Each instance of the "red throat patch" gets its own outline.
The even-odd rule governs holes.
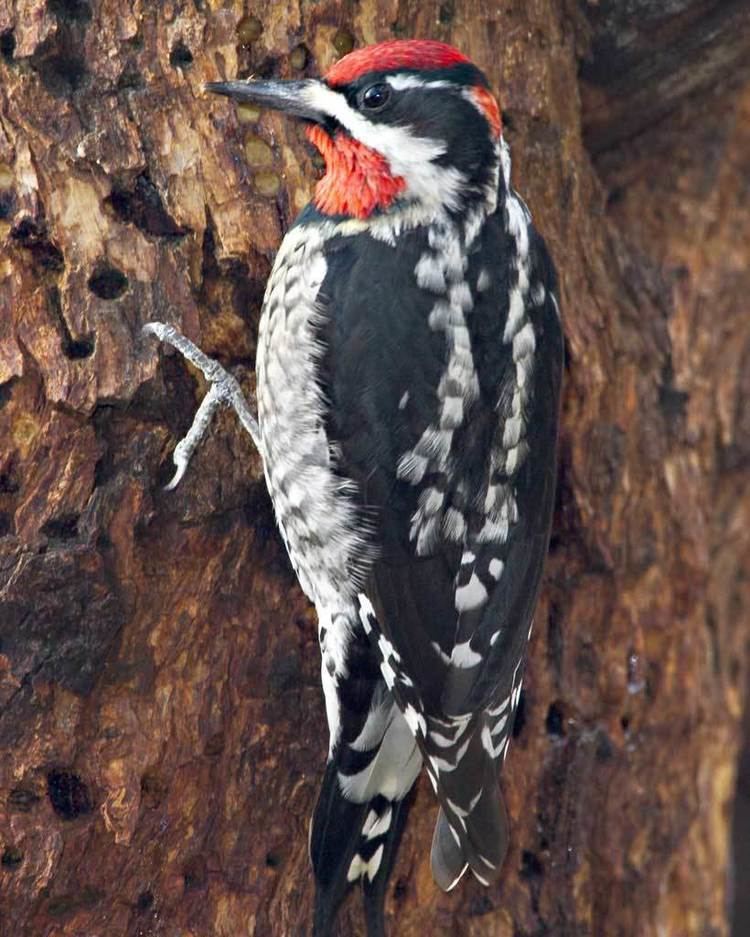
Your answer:
[[[320,125],[311,125],[306,128],[307,137],[322,154],[326,165],[325,175],[316,185],[313,201],[317,209],[327,215],[343,215],[360,219],[368,218],[376,209],[386,210],[404,189],[406,184],[403,178],[391,174],[387,160],[380,154],[342,133],[337,133],[333,138]]]

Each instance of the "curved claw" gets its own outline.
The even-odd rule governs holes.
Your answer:
[[[187,440],[183,439],[176,446],[172,456],[173,462],[176,467],[176,470],[170,482],[164,486],[164,491],[174,490],[178,485],[182,479],[187,469],[192,454],[192,450],[188,451],[188,447],[185,444]]]

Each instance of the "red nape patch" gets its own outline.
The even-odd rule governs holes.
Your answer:
[[[328,215],[342,215],[362,219],[369,217],[377,209],[387,209],[405,188],[405,179],[391,174],[387,161],[378,153],[342,133],[332,137],[320,125],[311,125],[306,128],[307,137],[323,155],[326,165],[326,173],[316,186],[313,201],[318,210]]]
[[[474,100],[478,108],[485,116],[493,130],[495,136],[500,137],[502,128],[500,111],[498,104],[494,96],[485,87],[478,85],[472,88],[471,93]]]
[[[347,85],[370,71],[388,71],[396,69],[406,69],[427,70],[447,68],[459,64],[471,63],[468,58],[452,46],[440,42],[428,40],[391,40],[356,50],[346,55],[332,66],[324,77],[330,86]]]

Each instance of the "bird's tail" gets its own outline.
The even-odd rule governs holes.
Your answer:
[[[432,841],[431,862],[433,876],[439,887],[445,891],[451,890],[469,869],[482,884],[487,885],[498,878],[508,846],[508,819],[498,780],[498,766],[492,752],[482,744],[482,731],[475,731],[460,761],[448,771],[437,769],[428,761],[429,770],[441,804]]]
[[[364,726],[356,739],[339,743],[333,751],[327,767],[311,826],[310,852],[316,883],[314,937],[329,937],[336,912],[350,884],[362,880],[368,937],[384,937],[383,906],[385,891],[403,827],[405,812],[402,802],[412,785],[421,765],[421,758],[403,718],[384,686],[373,696],[373,704]]]

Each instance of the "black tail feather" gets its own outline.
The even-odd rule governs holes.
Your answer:
[[[317,937],[329,937],[338,908],[349,886],[347,874],[359,843],[360,833],[368,808],[368,804],[358,804],[345,799],[340,792],[338,778],[338,764],[335,760],[328,763],[313,817],[310,838],[310,855],[315,877],[316,890],[313,935]]]
[[[361,878],[367,937],[385,937],[384,904],[388,883],[405,823],[408,810],[402,801],[391,801],[379,795],[365,804],[351,803],[340,794],[335,761],[328,766],[312,822],[310,849],[316,884],[313,937],[331,937],[337,912],[351,884],[350,873],[353,864],[362,863],[356,875]],[[380,857],[374,877],[370,879],[367,867],[379,853]],[[373,835],[373,815],[378,823],[386,820],[386,829]]]
[[[391,873],[395,860],[412,798],[407,797],[404,801],[391,801],[392,815],[390,827],[384,838],[384,853],[377,873],[372,882],[365,876],[363,880],[363,898],[367,937],[385,937],[384,912],[384,902]]]

